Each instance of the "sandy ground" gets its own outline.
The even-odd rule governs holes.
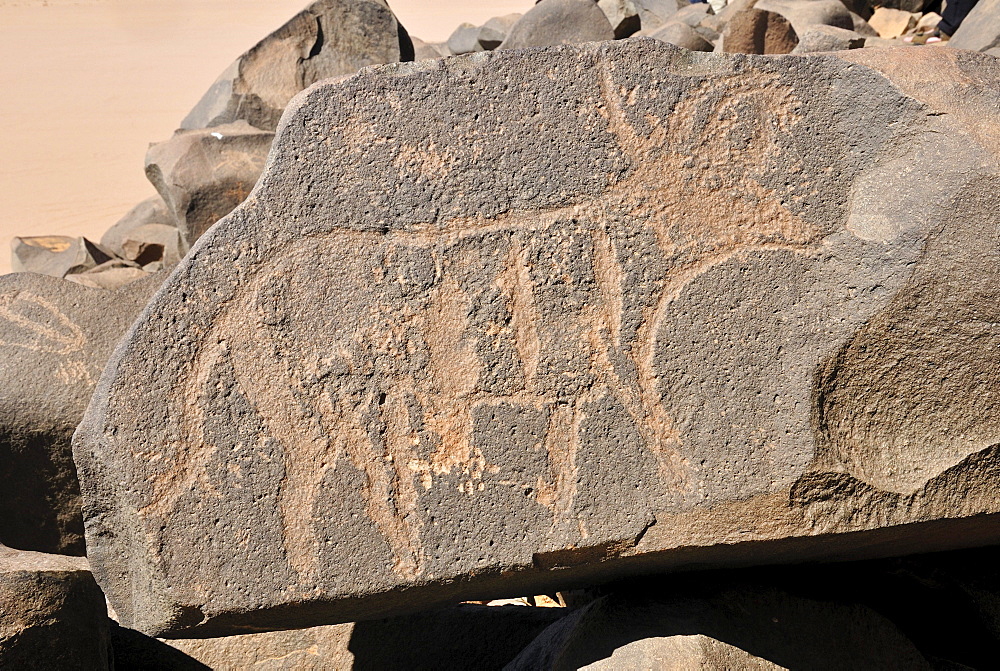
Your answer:
[[[0,274],[10,272],[10,237],[47,234],[84,235],[95,240],[135,203],[155,193],[143,175],[143,159],[148,143],[166,139],[220,72],[237,56],[308,4],[306,0],[0,0]],[[490,17],[531,8],[534,0],[500,0],[493,2],[471,2],[467,0],[390,0],[391,6],[410,33],[427,41],[442,41],[463,21],[480,24]]]

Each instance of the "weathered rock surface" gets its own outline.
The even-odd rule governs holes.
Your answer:
[[[798,54],[836,51],[863,48],[865,44],[865,37],[853,31],[826,25],[814,25],[807,28],[802,32],[798,34],[799,41],[792,53]]]
[[[470,23],[463,23],[456,28],[447,41],[447,46],[451,54],[458,55],[480,51],[484,49],[479,42],[480,27]]]
[[[321,79],[351,74],[368,65],[414,60],[413,45],[384,0],[317,0],[237,59],[217,80],[181,124],[181,128],[190,130],[219,126],[243,119],[259,129],[273,130],[289,100],[301,90]]]
[[[36,670],[96,671],[109,668],[108,629],[104,597],[88,569],[86,559],[31,552],[16,551],[0,545],[0,669]]]
[[[981,0],[967,16],[950,40],[948,45],[953,48],[977,51],[985,51],[1000,46],[1000,0]]]
[[[511,28],[508,36],[498,48],[502,50],[521,49],[566,44],[574,44],[615,39],[614,31],[609,21],[594,0],[542,0],[530,10]]]
[[[119,256],[124,258],[123,241],[132,231],[143,226],[156,224],[171,226],[175,225],[173,216],[160,196],[153,196],[143,201],[134,207],[104,233],[100,242],[101,246]]]
[[[314,87],[289,108],[274,152],[253,196],[192,249],[110,362],[74,442],[85,498],[89,555],[99,581],[126,625],[149,632],[214,634],[380,617],[447,602],[529,594],[697,563],[714,566],[883,555],[1000,542],[1000,360],[1000,254],[995,235],[997,150],[988,110],[996,109],[998,66],[993,57],[942,49],[854,50],[828,56],[769,59],[689,53],[651,40],[639,39],[526,53],[491,52],[421,65],[387,67]]]
[[[294,669],[302,671],[328,669],[404,669],[415,671],[447,669],[478,671],[500,670],[512,660],[546,628],[565,615],[564,609],[509,606],[495,607],[463,605],[414,615],[374,621],[221,638],[168,641],[169,645],[209,668],[217,670],[267,669]],[[165,656],[156,640],[139,638],[133,631],[130,637],[122,636],[115,647],[116,661],[125,647],[130,658],[154,661]]]
[[[112,258],[110,252],[83,237],[57,236],[32,236],[28,237],[15,237],[11,239],[12,267],[13,272],[28,272],[62,278],[69,274],[81,272],[94,267]]]
[[[56,278],[24,273],[0,276],[0,490],[0,544],[24,550],[81,555],[85,552],[79,490],[71,450],[71,437],[83,414],[109,354],[164,277],[158,276],[132,284],[119,291],[111,292],[88,288]]]
[[[651,33],[648,37],[694,51],[713,51],[713,45],[687,24],[676,21],[670,21]]]
[[[479,31],[478,40],[480,44],[484,49],[491,50],[496,49],[506,38],[513,27],[520,19],[523,15],[516,13],[513,13],[499,17],[495,17],[487,21]]]
[[[630,589],[600,598],[551,626],[506,667],[504,671],[614,671],[620,669],[702,669],[709,671],[804,669],[830,670],[847,669],[934,669],[910,640],[892,622],[866,605],[803,597],[768,584],[725,584],[722,588],[698,586],[664,591]]]
[[[206,129],[178,131],[170,140],[152,145],[147,152],[145,160],[145,173],[166,204],[187,245],[192,244],[211,226],[244,200],[255,184],[265,163],[274,134],[255,128],[243,120]]]
[[[791,24],[778,13],[758,10],[751,5],[747,8],[733,12],[725,25],[718,50],[728,53],[761,54],[789,54],[798,44],[798,38]]]

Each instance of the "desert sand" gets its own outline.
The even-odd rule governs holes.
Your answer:
[[[137,202],[155,193],[143,175],[143,159],[148,143],[166,139],[215,78],[238,55],[307,4],[307,0],[124,0],[42,1],[0,0],[0,239],[0,273],[10,272],[9,244],[11,237],[49,234],[82,235],[98,240],[103,232]],[[479,24],[493,16],[530,9],[533,0],[502,0],[476,3],[459,0],[396,0],[389,3],[411,34],[427,41],[443,41],[463,20]]]

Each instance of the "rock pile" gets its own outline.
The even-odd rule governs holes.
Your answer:
[[[0,664],[28,668],[558,668],[988,668],[1000,623],[1000,242],[996,230],[1000,149],[991,115],[1000,103],[1000,67],[993,57],[950,49],[873,49],[890,10],[830,0],[737,0],[720,11],[661,0],[544,0],[525,13],[459,27],[444,46],[411,39],[382,0],[319,0],[242,56],[218,80],[170,140],[150,147],[145,170],[161,195],[136,206],[97,243],[81,239],[24,238],[13,249],[23,273],[0,278],[0,377],[0,605]],[[895,7],[911,30],[923,5]]]

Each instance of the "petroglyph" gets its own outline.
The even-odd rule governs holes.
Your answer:
[[[56,376],[62,384],[70,384],[76,381],[93,384],[91,375],[84,352],[88,340],[81,328],[60,311],[53,303],[40,296],[21,291],[0,296],[0,319],[5,319],[23,335],[22,339],[0,340],[0,345],[20,348],[39,353],[52,354],[62,357],[56,370]]]
[[[157,501],[146,511],[166,518],[182,493],[195,486],[211,497],[215,488],[205,468],[216,449],[205,434],[204,398],[213,393],[215,370],[225,361],[234,368],[237,384],[283,451],[285,472],[279,496],[287,558],[304,585],[316,581],[318,543],[312,514],[328,470],[352,468],[364,473],[366,513],[392,549],[395,573],[410,580],[422,574],[424,561],[420,500],[445,485],[471,497],[491,496],[486,478],[500,469],[485,456],[471,418],[477,406],[502,403],[546,414],[547,430],[538,439],[549,466],[517,483],[552,514],[552,533],[586,540],[590,532],[575,510],[580,474],[577,452],[589,404],[616,398],[660,467],[658,488],[674,497],[691,487],[692,466],[680,454],[680,437],[661,401],[655,358],[658,329],[672,302],[692,280],[714,266],[752,250],[808,250],[821,233],[788,211],[779,195],[755,182],[755,162],[777,150],[776,138],[797,123],[796,98],[772,76],[735,76],[698,85],[666,119],[645,117],[649,132],[638,132],[629,118],[629,102],[656,91],[617,90],[604,78],[605,116],[621,147],[634,161],[635,170],[598,199],[565,208],[472,220],[452,220],[436,231],[423,225],[383,235],[343,231],[290,244],[217,317],[185,379],[170,399],[185,426],[173,450],[179,467],[156,485]],[[626,306],[629,249],[622,246],[623,234],[638,227],[653,236],[658,274],[651,299],[638,306]],[[427,179],[446,176],[448,161],[407,146],[400,148],[398,167],[416,166]],[[340,287],[297,280],[304,259],[320,248],[331,266],[323,269]],[[320,324],[295,305],[338,305]],[[639,313],[638,326],[625,330],[629,310]],[[746,140],[737,151],[731,135],[740,133]],[[257,315],[254,329],[245,328],[247,315]]]

